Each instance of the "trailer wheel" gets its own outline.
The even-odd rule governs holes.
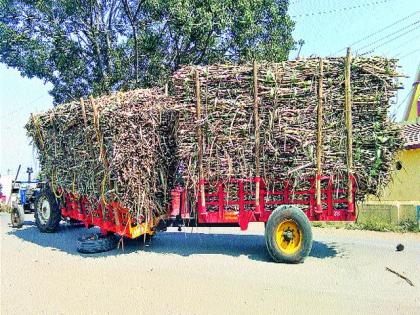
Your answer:
[[[39,194],[35,202],[35,213],[34,211],[35,223],[40,231],[46,233],[50,233],[54,232],[58,229],[61,218],[61,212],[56,198],[52,192],[48,188],[44,188]]]
[[[81,237],[77,240],[77,251],[81,253],[91,254],[96,253],[104,252],[112,250],[116,248],[118,243],[117,238],[113,235],[104,235],[100,233],[95,233],[91,234],[88,234]]]
[[[11,215],[11,224],[13,228],[20,228],[23,226],[24,220],[24,210],[22,206],[20,205],[14,205],[12,206]]]
[[[302,210],[294,206],[286,205],[282,205],[273,211],[268,220],[265,230],[265,237],[267,249],[270,255],[275,262],[296,263],[301,263],[309,254],[312,247],[312,232],[310,222]]]

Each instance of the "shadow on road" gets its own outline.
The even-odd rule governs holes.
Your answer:
[[[264,235],[236,234],[220,234],[214,233],[210,234],[195,232],[166,232],[160,233],[150,241],[145,242],[142,237],[133,240],[129,239],[123,239],[124,250],[118,249],[108,252],[89,255],[81,254],[76,251],[76,239],[89,231],[85,229],[67,224],[60,225],[60,230],[56,233],[41,233],[32,222],[28,222],[23,228],[10,231],[7,233],[21,239],[44,247],[49,247],[53,250],[58,250],[70,254],[88,258],[101,258],[109,256],[130,254],[139,251],[163,254],[173,254],[183,256],[206,254],[217,254],[233,256],[235,257],[244,255],[253,260],[268,262],[272,261],[265,248]],[[320,259],[334,257],[338,255],[338,251],[334,243],[330,244],[314,241],[312,250],[309,256]],[[88,232],[99,232],[94,227]]]

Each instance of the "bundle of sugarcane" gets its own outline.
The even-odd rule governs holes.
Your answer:
[[[286,179],[290,179],[294,187],[298,188],[308,182],[300,179],[315,176],[319,167],[322,174],[337,176],[339,185],[345,187],[349,171],[357,177],[359,198],[367,194],[377,194],[389,180],[395,152],[402,146],[401,132],[398,127],[388,121],[387,115],[390,104],[390,98],[394,96],[398,86],[396,79],[396,60],[377,57],[353,59],[349,65],[350,98],[352,127],[347,127],[345,104],[345,58],[327,58],[322,60],[323,69],[321,74],[320,59],[310,59],[272,63],[262,63],[254,69],[252,65],[214,65],[202,67],[183,67],[173,75],[174,90],[179,112],[178,149],[179,158],[186,165],[185,178],[190,188],[195,188],[199,179],[199,141],[202,148],[202,178],[211,181],[260,176],[264,178],[269,187]],[[348,162],[349,150],[347,146],[349,140],[353,160],[350,171]],[[318,122],[318,109],[322,106],[321,118]],[[321,152],[320,163],[317,163],[317,151]]]
[[[118,201],[137,218],[146,218],[151,215],[155,216],[164,213],[169,196],[168,187],[172,186],[175,163],[173,159],[175,147],[174,130],[176,115],[169,107],[171,103],[169,98],[165,97],[163,91],[156,89],[143,89],[86,100],[60,105],[42,114],[33,115],[25,127],[38,150],[40,163],[43,171],[49,179],[53,190],[60,186],[65,191],[87,196],[92,203]]]

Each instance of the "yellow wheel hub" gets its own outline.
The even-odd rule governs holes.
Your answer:
[[[280,250],[285,253],[289,255],[295,254],[299,250],[301,246],[302,240],[302,232],[296,222],[292,220],[286,220],[279,223],[276,232],[276,242]]]

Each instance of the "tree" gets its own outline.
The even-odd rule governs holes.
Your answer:
[[[96,95],[112,91],[163,84],[169,75],[183,64],[203,64],[217,62],[242,62],[254,60],[284,61],[295,44],[291,35],[294,25],[287,13],[288,0],[77,0],[0,0],[0,61],[20,71],[23,76],[40,78],[53,84],[52,94],[56,104],[91,94]]]

